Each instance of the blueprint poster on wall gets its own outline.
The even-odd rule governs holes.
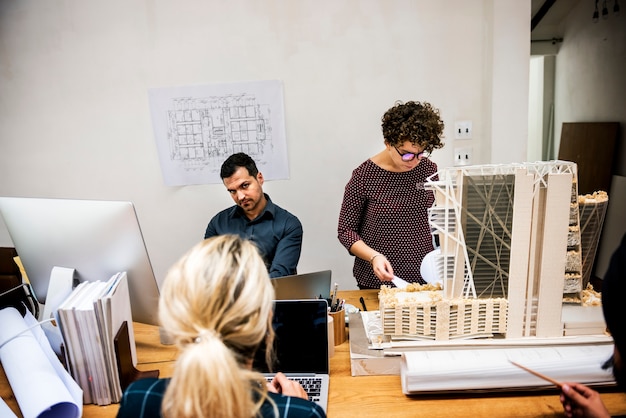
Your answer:
[[[172,186],[199,184],[222,183],[219,173],[222,162],[233,153],[244,152],[252,157],[266,180],[288,179],[289,174],[285,133],[283,85],[280,80],[211,84],[210,85],[154,88],[149,90],[150,105],[155,139],[165,184]]]

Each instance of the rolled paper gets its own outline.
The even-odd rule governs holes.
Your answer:
[[[1,397],[0,399],[0,417],[7,418],[18,418],[4,401]]]
[[[76,382],[72,379],[56,356],[37,321],[28,311],[24,317],[13,307],[0,310],[0,361],[24,418],[51,418],[60,417],[77,418],[82,415],[82,391]]]

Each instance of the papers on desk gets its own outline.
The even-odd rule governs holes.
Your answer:
[[[13,307],[0,310],[0,358],[6,375],[22,414],[26,418],[45,416],[49,417],[76,418],[82,416],[82,392],[80,388],[67,372],[50,346],[44,333],[30,312],[23,316]],[[9,407],[0,405],[0,417],[10,417],[12,412],[5,414],[4,407]]]
[[[60,326],[66,348],[67,362],[74,378],[84,391],[84,403],[89,404],[107,405],[121,401],[122,392],[115,348],[115,336],[123,323],[127,321],[133,364],[137,364],[128,287],[126,272],[116,274],[107,282],[81,282],[60,306],[56,312],[56,318]]]
[[[512,390],[548,387],[552,386],[538,377],[516,367],[509,361],[514,361],[559,381],[574,381],[589,385],[607,385],[615,383],[611,370],[603,370],[602,366],[613,353],[613,345],[610,343],[598,345],[548,346],[536,347],[430,350],[420,351],[407,351],[402,354],[401,369],[402,390],[406,394],[413,394],[458,391],[503,390]]]
[[[361,314],[365,334],[369,343],[368,349],[375,349],[379,350],[384,348],[388,344],[384,344],[390,340],[383,335],[383,329],[380,316],[380,312],[378,311],[362,311]]]

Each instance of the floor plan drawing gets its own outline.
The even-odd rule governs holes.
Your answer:
[[[219,170],[223,161],[232,153],[243,152],[251,156],[268,179],[287,178],[287,168],[282,97],[282,85],[278,82],[259,82],[255,83],[223,84],[212,86],[163,89],[152,89],[151,94],[151,105],[155,135],[165,181],[169,185],[220,183]],[[264,166],[272,169],[265,171]]]
[[[254,158],[263,157],[265,147],[271,147],[272,136],[269,121],[269,106],[257,104],[254,97],[246,96],[226,96],[203,99],[183,98],[175,99],[173,104],[174,108],[168,112],[170,156],[172,160],[181,162],[188,168],[202,167],[219,164],[229,155],[235,152],[245,152]]]

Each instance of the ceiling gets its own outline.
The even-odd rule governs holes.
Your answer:
[[[563,20],[568,14],[574,8],[582,1],[588,2],[590,10],[589,15],[593,14],[594,0],[531,0],[531,40],[549,40],[555,38],[562,38],[563,34],[560,25]]]

